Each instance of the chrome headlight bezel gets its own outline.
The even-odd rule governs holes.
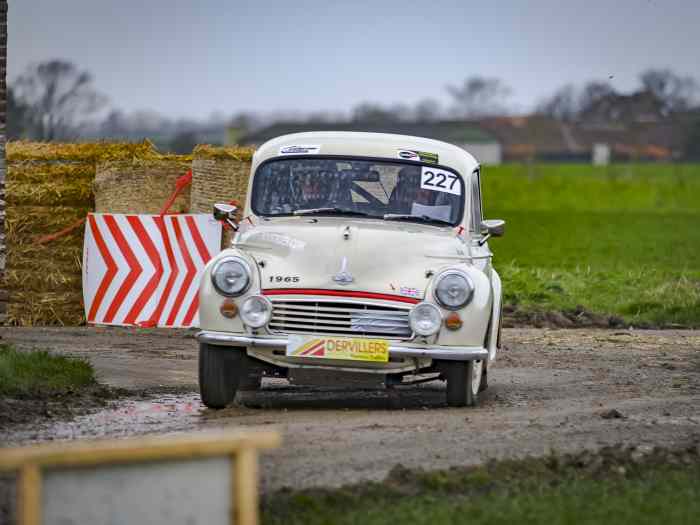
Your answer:
[[[436,279],[433,289],[433,296],[435,300],[442,308],[453,311],[461,309],[468,305],[473,299],[475,291],[475,286],[471,277],[464,272],[457,270],[449,270],[440,274]],[[444,299],[440,297],[440,285],[448,276],[456,276],[462,278],[466,284],[467,292],[465,300],[458,305],[448,304]]]
[[[239,314],[241,319],[246,326],[253,329],[257,329],[265,327],[270,321],[272,316],[273,306],[270,300],[266,297],[262,295],[251,295],[243,301],[239,310]],[[247,317],[247,306],[253,302],[259,302],[265,305],[266,309],[265,318],[260,320],[259,322],[251,322],[251,319]]]
[[[413,332],[419,336],[428,337],[437,334],[441,329],[443,322],[443,318],[442,313],[436,305],[428,302],[421,302],[414,306],[409,313],[409,324]],[[430,309],[438,321],[434,327],[429,330],[421,330],[416,328],[416,317],[418,314],[419,309]]]
[[[252,283],[252,274],[250,266],[246,260],[237,256],[227,256],[217,261],[212,268],[210,275],[212,284],[216,291],[220,294],[227,297],[238,297],[244,294],[249,290]],[[220,270],[223,265],[230,262],[234,262],[240,264],[244,270],[247,279],[245,285],[239,291],[233,292],[222,290],[217,282],[216,277],[218,270]]]

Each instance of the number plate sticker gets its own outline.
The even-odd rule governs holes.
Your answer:
[[[389,342],[385,340],[375,339],[331,337],[310,337],[290,334],[286,351],[286,356],[295,357],[379,362],[388,362],[389,356]]]
[[[421,188],[436,191],[444,192],[456,195],[462,195],[462,185],[458,176],[451,172],[431,167],[423,166],[421,174]]]

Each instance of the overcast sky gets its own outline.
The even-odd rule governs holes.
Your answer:
[[[501,77],[513,90],[511,105],[527,111],[537,100],[565,83],[610,78],[618,90],[634,89],[639,71],[649,67],[666,67],[700,78],[700,0],[501,0],[462,1],[434,0],[428,2],[343,0],[243,1],[197,0],[9,0],[8,78],[12,80],[30,63],[52,58],[66,58],[93,72],[98,88],[108,95],[113,106],[127,110],[150,109],[172,116],[205,117],[215,111],[229,114],[242,110],[269,112],[277,110],[346,110],[362,100],[411,103],[428,96],[447,102],[446,84],[457,84],[470,75]]]

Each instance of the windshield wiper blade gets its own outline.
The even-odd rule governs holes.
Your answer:
[[[336,207],[322,207],[318,208],[306,209],[301,209],[294,211],[294,215],[300,215],[323,214],[338,214],[347,215],[364,216],[368,216],[369,214],[363,212]]]
[[[382,219],[389,220],[418,220],[422,221],[436,224],[452,226],[451,222],[440,219],[435,218],[425,215],[403,214],[385,214]]]

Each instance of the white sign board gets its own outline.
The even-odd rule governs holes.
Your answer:
[[[91,468],[80,468],[49,469],[45,472],[42,493],[43,523],[59,525],[171,524],[178,523],[197,525],[230,525],[233,506],[231,497],[234,493],[232,485],[231,460],[228,456],[184,461],[155,462],[124,465],[103,465]]]
[[[190,215],[164,215],[89,214],[86,224],[83,259],[83,293],[87,323],[127,326],[189,327],[198,325],[198,287],[205,264],[220,251],[222,226],[208,214]]]

